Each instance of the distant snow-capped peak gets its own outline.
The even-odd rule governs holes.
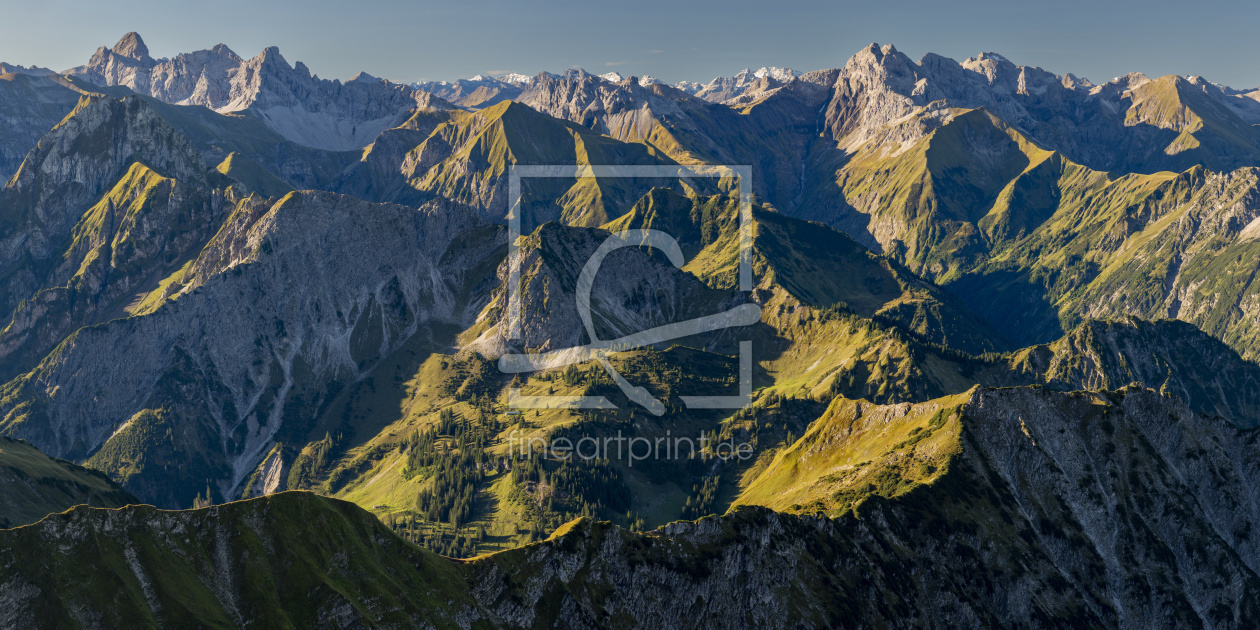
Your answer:
[[[686,93],[693,95],[703,89],[705,84],[697,82],[684,81],[677,82],[674,86],[675,88]]]
[[[531,77],[523,74],[515,73],[508,73],[499,78],[500,80],[510,84],[517,85],[525,84],[530,82]]]
[[[790,81],[799,74],[791,68],[779,67],[762,67],[752,74],[757,78],[763,78],[768,76],[776,80],[784,82]]]

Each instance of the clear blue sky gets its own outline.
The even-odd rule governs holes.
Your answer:
[[[322,77],[346,79],[361,70],[398,81],[466,78],[478,73],[558,71],[577,66],[599,73],[650,74],[665,81],[706,80],[747,67],[777,65],[806,70],[840,66],[854,52],[869,42],[892,43],[916,60],[929,50],[960,60],[982,51],[999,52],[1018,64],[1035,65],[1060,74],[1072,72],[1099,82],[1127,72],[1195,74],[1240,88],[1260,86],[1260,4],[1240,2],[1165,2],[1049,1],[1026,4],[981,0],[877,2],[821,1],[787,2],[648,0],[609,3],[573,0],[466,0],[391,2],[368,0],[351,5],[323,0],[292,1],[226,0],[181,4],[154,1],[0,0],[0,61],[62,69],[84,63],[98,45],[112,45],[125,31],[138,30],[156,58],[209,47],[221,42],[247,58],[275,44],[290,63],[301,60]]]

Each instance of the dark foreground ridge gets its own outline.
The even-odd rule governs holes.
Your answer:
[[[78,508],[25,527],[0,532],[0,627],[237,627],[248,623],[266,627],[720,627],[1246,627],[1260,617],[1259,555],[1251,538],[1257,509],[1229,497],[1257,481],[1256,432],[1192,414],[1177,401],[1137,387],[1110,393],[1059,393],[1039,388],[975,389],[957,406],[960,448],[937,479],[889,499],[876,493],[840,517],[780,513],[754,506],[641,534],[587,518],[570,522],[545,541],[470,560],[452,560],[412,546],[353,503],[302,492],[289,492],[197,510],[166,511],[147,506],[106,509]],[[894,405],[863,412],[869,418],[895,418]],[[1095,449],[1113,453],[1106,461],[1090,461]]]

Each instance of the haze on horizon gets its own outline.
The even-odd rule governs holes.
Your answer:
[[[156,59],[224,43],[247,59],[268,46],[278,46],[288,62],[302,61],[321,77],[346,79],[361,71],[400,82],[465,79],[477,74],[533,73],[579,67],[595,73],[649,74],[665,82],[706,81],[750,67],[783,66],[803,71],[842,66],[852,54],[868,43],[892,44],[916,60],[929,51],[962,60],[983,51],[997,52],[1019,65],[1038,66],[1060,75],[1070,72],[1099,83],[1127,73],[1198,75],[1239,89],[1260,87],[1260,43],[1251,32],[1260,21],[1260,5],[1209,0],[1186,12],[1186,4],[1162,1],[1106,4],[1079,0],[1023,6],[989,0],[963,0],[953,3],[913,1],[889,5],[867,2],[796,1],[767,10],[765,4],[743,0],[689,3],[642,0],[628,13],[625,4],[542,0],[527,7],[504,0],[469,0],[463,3],[365,1],[352,5],[324,0],[269,2],[226,0],[211,6],[171,6],[151,0],[93,3],[80,0],[54,0],[39,3],[2,0],[0,11],[10,26],[0,41],[0,61],[62,70],[85,63],[99,45],[112,46],[126,31],[139,31]]]

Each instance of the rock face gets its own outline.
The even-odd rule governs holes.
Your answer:
[[[1225,418],[1241,426],[1260,426],[1260,367],[1239,357],[1232,349],[1186,322],[1170,320],[1152,322],[1126,317],[1111,321],[1090,321],[1082,324],[1055,342],[1026,349],[1014,354],[1007,363],[978,373],[977,380],[989,385],[1015,385],[1038,383],[1060,390],[1111,390],[1133,383],[1141,383],[1180,400],[1197,413]]]
[[[856,444],[873,434],[896,436],[901,426],[929,413],[908,405],[881,407],[835,401],[836,417],[820,423],[761,477],[784,482],[772,472],[779,461],[792,462],[794,481],[786,492],[826,499],[800,502],[799,511],[822,509],[859,489],[868,498],[857,503],[858,527],[845,536],[867,551],[849,566],[865,566],[873,582],[901,575],[907,581],[893,592],[914,594],[910,601],[931,601],[965,625],[1085,625],[1103,627],[1247,626],[1260,614],[1255,605],[1257,555],[1249,533],[1260,513],[1242,497],[1255,475],[1255,430],[1240,431],[1227,423],[1194,415],[1177,402],[1138,387],[1114,393],[1055,393],[1035,388],[974,391],[959,405],[937,410],[937,416],[957,419],[935,423],[889,451],[900,457],[862,462],[829,460],[851,440]],[[952,427],[955,445],[945,472],[927,484],[900,484],[938,445],[931,437]],[[847,479],[872,466],[895,480],[851,488]],[[923,611],[910,614],[915,624],[948,625]],[[929,569],[920,575],[914,567],[948,566],[960,572],[948,578]],[[879,590],[846,591],[847,595],[875,597]],[[892,563],[870,562],[873,549]],[[1226,575],[1239,577],[1228,585],[1221,578]]]
[[[872,249],[891,255],[917,273],[949,287],[973,310],[1019,344],[1048,343],[1084,320],[1134,315],[1145,319],[1175,318],[1189,321],[1227,343],[1247,359],[1255,358],[1252,271],[1256,266],[1249,226],[1255,218],[1255,167],[1213,170],[1252,161],[1248,126],[1229,109],[1186,81],[1173,76],[1154,80],[1133,76],[1091,90],[1086,105],[1121,94],[1113,130],[1131,137],[1107,136],[1103,113],[1088,119],[1099,131],[1084,133],[1079,124],[1030,107],[1045,95],[1057,94],[1070,101],[1079,90],[1044,81],[1044,95],[1013,91],[1003,100],[967,103],[984,109],[958,109],[952,96],[934,101],[930,69],[955,68],[941,60],[906,65],[892,50],[871,49],[855,57],[839,76],[837,91],[827,106],[830,133],[854,154],[843,160],[823,159],[819,166],[830,180],[807,185],[798,205],[788,213],[834,225]],[[1127,157],[1178,160],[1183,172],[1108,174],[1090,167],[1088,163],[1117,164],[1096,150],[1125,145]],[[961,70],[969,82],[992,74],[996,82],[1014,68],[995,58],[966,63],[978,70]],[[897,91],[901,89],[929,94],[917,101]],[[1037,74],[1024,68],[1025,89]],[[1141,171],[1147,167],[1134,163],[1116,167]],[[1069,143],[1053,136],[1061,130],[1073,138]],[[985,90],[968,88],[964,94],[984,95]],[[1217,137],[1211,129],[1235,129]],[[1109,137],[1115,142],[1085,143]]]
[[[44,287],[31,297],[19,303],[8,326],[0,334],[0,356],[14,367],[35,365],[48,351],[77,328],[122,314],[138,313],[137,297],[145,294],[147,284],[155,284],[197,253],[213,235],[231,204],[222,191],[201,189],[160,175],[136,161],[118,183],[85,213],[76,226],[61,261],[46,275]]]
[[[632,76],[616,84],[578,70],[571,70],[560,76],[542,75],[523,90],[517,99],[544,114],[573,122],[623,141],[646,144],[679,163],[752,165],[752,188],[779,209],[793,209],[814,178],[833,175],[816,173],[818,159],[812,155],[820,129],[819,109],[826,103],[836,72],[828,71],[810,73],[781,84],[769,77],[757,80],[762,86],[730,101],[729,105],[712,103],[661,83],[644,85]]]
[[[346,82],[323,80],[311,74],[302,62],[291,67],[274,46],[251,59],[243,59],[221,44],[209,50],[181,54],[171,59],[154,60],[137,33],[129,33],[111,49],[100,47],[87,64],[64,72],[101,86],[121,86],[172,104],[201,105],[222,113],[246,111],[260,117],[267,125],[290,141],[327,150],[352,150],[368,145],[380,132],[404,122],[413,110],[446,107],[445,102],[407,86],[381,81],[354,80]]]
[[[571,121],[621,140],[634,140],[645,139],[650,135],[658,117],[676,117],[683,114],[675,100],[683,94],[661,84],[642,85],[635,76],[627,78],[618,83],[612,83],[600,77],[588,74],[582,70],[570,70],[560,76],[542,74],[522,91],[518,100],[541,112],[553,117]]]
[[[44,76],[34,72],[19,72],[11,74],[13,67],[0,64],[0,179],[7,181],[17,170],[28,151],[63,118],[74,109],[83,93],[60,78]]]
[[[522,312],[519,342],[506,339],[507,282],[511,260],[505,260],[498,270],[499,285],[478,319],[487,329],[469,346],[490,357],[497,357],[514,345],[540,352],[565,349],[591,342],[577,308],[576,285],[585,264],[610,235],[609,231],[568,227],[549,222],[526,238],[517,256],[522,280],[521,291]],[[709,314],[705,311],[734,298],[729,293],[711,290],[693,276],[672,266],[662,258],[654,258],[637,248],[625,248],[608,255],[595,278],[590,295],[591,315],[600,339],[609,340],[670,323],[683,321]]]
[[[208,238],[222,200],[209,191],[206,167],[188,140],[145,102],[134,96],[119,100],[95,95],[83,97],[74,111],[28,153],[21,168],[0,192],[0,204],[6,208],[6,220],[0,228],[0,258],[5,266],[0,282],[0,307],[16,316],[0,335],[0,351],[10,372],[35,354],[42,355],[65,334],[111,311],[113,302],[143,282],[152,262],[169,263]],[[132,273],[110,273],[133,262]],[[155,208],[153,202],[164,194],[166,199]]]
[[[477,227],[469,216],[437,204],[421,209],[372,204],[330,194],[295,193],[272,205],[244,200],[167,295],[178,298],[147,316],[116,321],[76,332],[34,371],[7,386],[7,390],[33,402],[39,413],[6,410],[5,433],[23,437],[55,456],[82,458],[93,453],[92,464],[116,475],[138,495],[163,505],[182,505],[211,478],[222,496],[239,494],[239,487],[271,448],[286,418],[310,416],[329,395],[329,383],[353,382],[365,368],[435,321],[461,321],[455,302],[464,281],[463,272],[499,245],[495,241],[447,252],[456,237]],[[184,460],[178,472],[164,469],[161,453]],[[137,449],[151,454],[151,465],[126,463]],[[120,373],[115,366],[118,356],[129,357],[135,368]],[[282,292],[302,296],[300,300],[266,299]],[[173,437],[159,437],[172,422],[179,429]]]

